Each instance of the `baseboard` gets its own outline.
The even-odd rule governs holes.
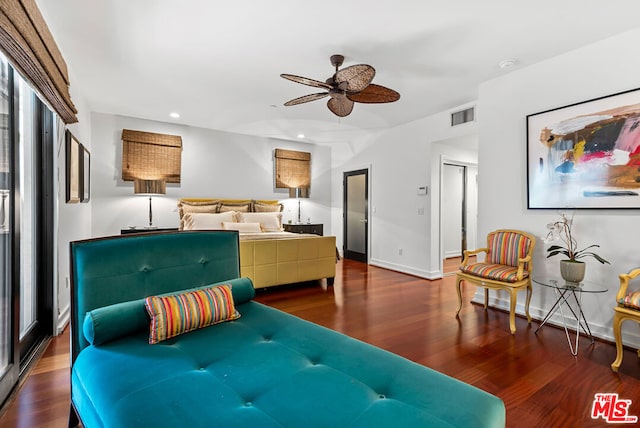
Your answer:
[[[439,270],[437,271],[427,271],[403,265],[388,262],[376,259],[370,259],[369,262],[370,265],[387,269],[407,274],[426,279],[433,280],[442,278],[442,274]]]
[[[594,323],[590,321],[589,326],[593,336],[602,340],[614,343],[615,341],[612,325],[603,325]],[[496,296],[494,292],[489,294],[489,307],[500,309],[508,312],[510,307],[508,298],[501,298]],[[625,331],[623,335],[623,344],[636,349],[640,348],[640,334],[632,331],[630,332]],[[529,311],[531,318],[540,322],[547,314],[547,309],[530,306]],[[556,313],[545,323],[558,327],[563,328],[562,314]],[[478,304],[484,305],[484,292],[481,287],[475,294],[471,301]],[[516,303],[516,314],[526,318],[524,305],[520,303]],[[576,321],[567,323],[571,331],[575,334]]]
[[[56,330],[55,334],[56,336],[61,334],[69,322],[70,320],[70,305],[67,305],[60,313],[57,320],[56,326]]]

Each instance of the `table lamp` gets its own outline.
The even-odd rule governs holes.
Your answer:
[[[303,188],[297,187],[299,188],[289,188],[289,197],[291,198],[295,198],[298,200],[298,204],[297,223],[300,224],[301,222],[301,218],[300,199],[303,198],[309,198],[309,188]]]
[[[152,195],[162,195],[166,194],[166,181],[159,179],[134,179],[134,194],[141,195],[149,195],[149,225],[144,228],[150,229],[154,229],[157,227],[153,226],[152,213]]]

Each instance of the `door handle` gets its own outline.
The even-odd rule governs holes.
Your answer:
[[[366,223],[369,221],[366,219],[361,219],[360,222]]]

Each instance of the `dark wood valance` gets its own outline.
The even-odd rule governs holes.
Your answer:
[[[67,124],[78,122],[77,111],[71,99],[69,91],[69,80],[66,64],[34,0],[2,0],[0,4],[0,48],[14,67],[35,89],[61,118]]]
[[[307,152],[303,152],[280,149],[275,149],[275,154],[276,188],[309,188],[311,179],[311,165],[310,167],[311,154]]]
[[[122,180],[127,181],[138,179],[156,180],[161,179],[171,183],[180,183],[181,177],[181,164],[182,140],[179,136],[123,129],[122,136],[123,146],[122,169]]]

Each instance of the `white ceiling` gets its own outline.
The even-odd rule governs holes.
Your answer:
[[[639,26],[640,2],[636,0],[597,1],[593,0],[372,0],[333,0],[315,1],[293,0],[236,0],[232,1],[198,0],[36,0],[69,66],[73,86],[84,95],[91,111],[124,115],[242,133],[290,139],[303,132],[310,143],[344,142],[364,133],[395,126],[476,100],[478,83]],[[377,68],[373,82],[399,91],[402,99],[394,103],[373,105],[357,104],[349,117],[339,119],[326,108],[326,99],[284,108],[283,102],[319,90],[282,79],[279,73],[289,73],[324,81],[334,73],[328,57],[336,52],[345,55],[345,66],[364,62]],[[506,58],[518,59],[517,66],[502,70],[497,63]],[[589,64],[576,64],[576,70],[567,70],[568,76]],[[180,112],[180,119],[169,118],[169,112]]]

